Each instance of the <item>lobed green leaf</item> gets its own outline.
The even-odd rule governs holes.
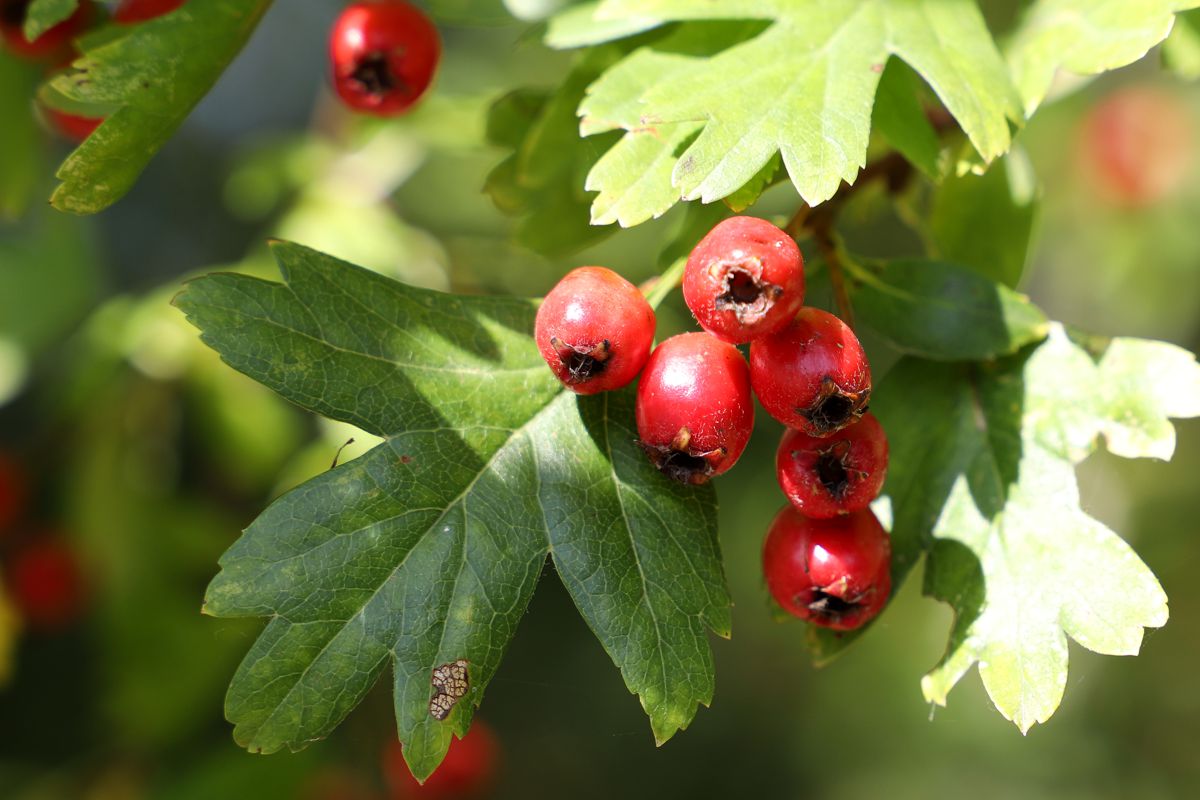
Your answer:
[[[698,704],[712,701],[713,663],[704,632],[729,633],[729,600],[720,564],[712,490],[675,486],[656,472],[635,443],[631,392],[582,399],[562,391],[531,342],[534,304],[527,300],[457,296],[415,289],[295,245],[279,243],[274,248],[285,278],[282,284],[233,275],[215,275],[193,282],[175,301],[224,360],[303,407],[383,436],[383,444],[282,496],[261,515],[226,554],[206,596],[205,612],[219,616],[267,616],[271,620],[233,679],[225,709],[240,743],[256,752],[299,748],[326,735],[358,703],[390,663],[399,735],[414,775],[428,776],[442,759],[453,735],[463,736],[550,555],[578,608],[641,701],[660,743],[691,721]],[[470,690],[443,722],[430,715],[431,674],[440,664],[467,660]]]
[[[42,98],[53,103],[56,96],[97,109],[107,117],[98,129],[69,156],[56,173],[61,182],[50,201],[59,210],[82,214],[97,213],[121,198],[130,189],[144,168],[207,92],[244,45],[269,6],[271,0],[191,0],[175,12],[124,30],[103,31],[80,40],[83,55],[72,63],[73,70],[52,78]]]

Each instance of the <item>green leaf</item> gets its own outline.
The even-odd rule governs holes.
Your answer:
[[[99,35],[82,39],[83,56],[73,63],[74,70],[50,79],[49,88],[67,99],[105,110],[106,121],[66,159],[56,175],[62,182],[50,200],[57,209],[82,214],[97,213],[118,200],[129,190],[147,164],[179,126],[245,44],[271,0],[190,0],[179,11],[130,28],[122,35]]]
[[[620,56],[620,48],[608,47],[590,51],[578,61],[558,90],[549,96],[534,90],[521,90],[498,99],[489,114],[488,131],[492,141],[514,149],[488,176],[484,188],[500,210],[519,217],[515,232],[516,241],[535,251],[547,255],[564,255],[586,247],[610,235],[611,231],[590,225],[589,198],[584,189],[584,175],[600,156],[604,142],[580,139],[575,112],[589,83]]]
[[[79,0],[32,0],[27,9],[23,30],[24,35],[27,41],[34,41],[52,27],[70,17],[78,7]]]
[[[40,181],[45,160],[40,135],[33,112],[32,98],[38,75],[37,68],[21,61],[0,49],[0,119],[5,120],[0,126],[0,152],[21,156],[0,158],[0,219],[16,219],[24,213]]]
[[[622,139],[623,154],[615,165],[603,160],[588,180],[594,189],[620,194],[626,205],[659,208],[667,196],[657,180],[650,186],[634,186],[635,177],[671,167],[670,184],[682,199],[710,202],[739,190],[778,152],[801,197],[812,206],[830,198],[843,181],[852,182],[865,161],[873,101],[884,65],[893,54],[912,66],[938,95],[982,155],[989,160],[1007,151],[1010,141],[1009,122],[1020,118],[1019,103],[1003,62],[974,2],[967,0],[835,0],[721,0],[700,4],[683,0],[605,0],[595,16],[613,20],[652,18],[666,21],[753,20],[771,23],[757,35],[716,52],[672,53],[670,44],[681,32],[641,47],[630,56],[632,79],[595,87],[607,107],[637,111],[616,121],[629,133],[652,130],[659,141],[649,142],[645,136]],[[598,113],[590,106],[581,109],[586,119]]]
[[[968,360],[989,358],[1010,353],[1045,336],[1048,327],[1044,315],[1025,297],[968,269],[944,262],[913,260],[897,260],[869,268],[851,265],[851,276],[857,281],[851,298],[862,319],[902,351],[938,360]]]
[[[632,15],[617,17],[601,17],[596,14],[602,3],[595,1],[582,3],[562,11],[551,19],[545,38],[547,45],[557,48],[572,48],[612,41],[656,28],[661,25],[661,21],[648,16]]]
[[[1027,116],[1031,115],[1046,97],[1056,73],[1063,70],[1080,75],[1092,75],[1127,65],[1142,58],[1149,49],[1166,39],[1173,25],[1176,12],[1200,5],[1196,0],[1037,0],[1026,10],[1018,27],[1005,49],[1008,61]]]
[[[1163,45],[1162,52],[1164,64],[1182,78],[1189,80],[1200,78],[1200,9],[1178,13],[1175,27]]]
[[[998,709],[1023,731],[1049,717],[1060,702],[1067,679],[1067,635],[1089,649],[1103,654],[1136,655],[1145,627],[1159,627],[1167,621],[1166,597],[1151,572],[1118,536],[1081,510],[1073,467],[1093,449],[1097,434],[1104,435],[1113,451],[1127,457],[1170,457],[1175,434],[1167,418],[1200,416],[1200,371],[1191,355],[1167,343],[1114,339],[1097,364],[1058,327],[1043,346],[975,382],[984,424],[961,425],[960,434],[978,441],[977,469],[959,471],[932,534],[939,541],[931,553],[927,591],[955,605],[957,616],[948,653],[922,683],[927,699],[944,705],[948,691],[972,664],[979,661],[982,680]],[[1012,403],[1023,409],[1020,427],[1013,426]]]
[[[983,275],[1015,288],[1024,271],[1040,206],[1038,189],[1031,165],[1019,147],[981,176],[971,173],[949,177],[936,190],[929,220],[932,248],[937,255],[950,261],[968,266]]]
[[[729,600],[721,569],[712,490],[677,486],[656,473],[635,444],[631,392],[582,399],[563,391],[539,357],[531,337],[535,305],[527,300],[456,296],[414,289],[296,245],[276,244],[285,284],[219,274],[192,282],[176,302],[227,362],[303,407],[385,437],[381,445],[282,496],[259,517],[224,557],[206,598],[205,611],[218,616],[270,616],[270,622],[233,679],[226,706],[238,742],[255,751],[294,750],[326,735],[357,704],[390,662],[393,668],[397,724],[407,760],[418,777],[428,776],[440,762],[453,736],[465,733],[549,555],[582,614],[643,704],[660,743],[691,721],[698,704],[712,701],[713,667],[705,630],[729,635]],[[467,660],[470,690],[442,723],[429,714],[432,670],[459,659]]]
[[[940,165],[941,144],[921,102],[921,94],[917,76],[903,61],[893,58],[888,60],[879,83],[872,114],[872,124],[894,148],[927,177],[935,181],[941,178],[942,169]]]

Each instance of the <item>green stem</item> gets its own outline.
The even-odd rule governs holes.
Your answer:
[[[683,276],[687,261],[686,257],[681,257],[671,264],[662,274],[643,285],[643,291],[650,306],[656,310],[670,292],[678,286]]]

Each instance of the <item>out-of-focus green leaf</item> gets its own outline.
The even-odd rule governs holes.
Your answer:
[[[580,139],[575,111],[588,84],[619,57],[622,52],[614,46],[593,50],[580,59],[559,89],[540,103],[536,90],[511,93],[497,101],[489,118],[489,134],[495,142],[512,146],[514,151],[488,175],[485,188],[499,209],[519,217],[515,233],[518,243],[545,255],[561,255],[581,249],[609,235],[612,231],[590,225],[589,197],[584,188],[584,176],[601,154],[603,142]]]
[[[613,17],[599,17],[596,13],[602,3],[597,1],[581,3],[563,11],[552,18],[546,32],[546,42],[553,48],[573,48],[610,41],[650,30],[662,24],[661,20],[646,16],[632,15]]]
[[[1194,8],[1200,3],[1195,0],[1037,0],[1027,8],[1017,29],[1007,43],[1005,51],[1027,117],[1043,102],[1058,69],[1081,75],[1092,75],[1127,65],[1143,57],[1147,51],[1167,38],[1178,11]]]
[[[1048,330],[1045,316],[1022,295],[971,270],[950,263],[918,260],[898,260],[867,268],[854,267],[852,274],[856,283],[851,298],[862,319],[904,352],[939,360],[966,360],[990,358],[1015,352],[1019,348],[1044,337]]]
[[[33,110],[33,95],[39,75],[36,67],[18,60],[0,48],[0,120],[0,153],[9,154],[0,159],[0,220],[19,218],[28,207],[45,169],[45,159]]]
[[[73,62],[74,69],[51,79],[43,98],[52,104],[56,95],[93,107],[107,115],[100,127],[67,158],[56,175],[62,182],[50,200],[60,210],[81,214],[96,213],[120,199],[132,186],[148,162],[176,130],[242,48],[270,4],[270,0],[190,0],[176,12],[127,29],[122,35],[100,35],[82,40],[83,56]]]
[[[1018,148],[1001,161],[996,163],[982,176],[971,173],[948,177],[936,190],[929,220],[929,228],[934,251],[941,258],[970,267],[981,274],[1015,288],[1021,277],[1029,254],[1039,207],[1039,193],[1033,171],[1024,153]]]
[[[253,751],[297,749],[329,733],[391,664],[398,727],[406,759],[419,778],[432,773],[455,735],[463,735],[537,582],[548,553],[588,623],[644,705],[657,741],[665,741],[713,697],[713,666],[705,631],[729,635],[729,606],[716,538],[712,489],[683,488],[659,476],[636,445],[630,392],[581,399],[562,391],[531,342],[534,306],[527,300],[454,296],[413,289],[296,245],[279,244],[274,248],[287,281],[281,285],[243,276],[217,275],[194,281],[176,302],[226,361],[304,407],[386,438],[371,451],[296,488],[269,507],[221,560],[222,570],[209,587],[204,608],[212,615],[273,617],[232,681],[226,708],[238,741]],[[444,721],[430,714],[432,671],[460,659],[468,663],[469,690]]]
[[[23,28],[23,32],[27,41],[34,41],[53,26],[67,19],[78,8],[79,0],[32,0],[28,7]]]
[[[1200,9],[1187,11],[1177,14],[1175,27],[1163,45],[1162,54],[1165,65],[1179,76],[1188,80],[1200,79]]]

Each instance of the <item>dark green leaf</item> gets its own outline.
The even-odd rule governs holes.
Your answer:
[[[581,612],[648,713],[656,740],[663,741],[691,720],[698,704],[711,701],[714,670],[704,631],[729,634],[729,604],[717,550],[713,492],[676,487],[653,470],[635,443],[630,393],[580,399],[562,391],[532,344],[533,303],[523,300],[456,296],[414,289],[297,246],[279,243],[275,249],[287,283],[276,284],[242,276],[216,275],[192,283],[176,302],[225,360],[299,405],[385,437],[384,444],[286,494],[265,511],[226,555],[206,597],[206,612],[221,616],[271,616],[271,621],[234,678],[226,706],[238,741],[256,752],[300,747],[325,735],[352,709],[390,663],[394,674],[396,716],[406,758],[417,776],[429,775],[445,754],[452,734],[463,735],[526,606],[548,553]],[[432,670],[459,659],[469,662],[470,691],[442,723],[429,714]]]
[[[927,177],[938,180],[943,172],[940,164],[941,144],[923,106],[919,78],[908,65],[896,58],[890,58],[881,76],[874,103],[871,124],[890,144]]]
[[[1023,296],[968,269],[943,262],[901,259],[871,269],[855,267],[851,274],[856,282],[852,298],[856,309],[864,320],[902,351],[938,360],[968,360],[989,358],[1013,352],[1024,345],[1044,337],[1047,329],[1045,316]]]
[[[1019,281],[1027,261],[1039,208],[1038,193],[1032,168],[1019,148],[991,167],[982,177],[971,173],[945,179],[936,191],[929,221],[932,244],[938,256],[971,268],[987,277],[1014,288]]]
[[[74,70],[51,79],[50,88],[67,99],[101,109],[107,114],[105,122],[67,158],[56,175],[63,181],[50,200],[58,209],[82,214],[99,212],[118,200],[130,189],[145,166],[180,125],[247,41],[271,0],[191,0],[176,12],[128,29],[123,35],[108,34],[81,41],[83,56],[73,63]]]
[[[1200,10],[1191,10],[1177,14],[1175,26],[1167,40],[1163,43],[1162,53],[1164,64],[1179,76],[1188,80],[1200,79]]]
[[[34,41],[53,26],[67,19],[78,7],[79,0],[32,0],[27,9],[23,30],[25,37],[28,41]]]

